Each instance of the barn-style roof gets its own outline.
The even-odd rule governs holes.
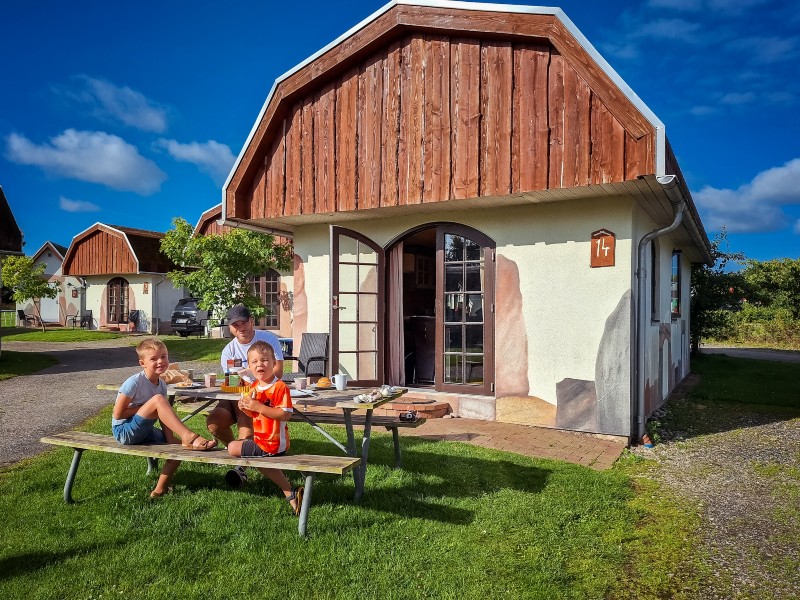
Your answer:
[[[176,268],[174,264],[160,252],[160,240],[165,237],[165,233],[97,223],[74,237],[64,259],[63,274],[73,276],[108,275],[117,275],[147,273],[163,274]]]
[[[240,222],[290,232],[297,224],[340,221],[435,210],[500,206],[624,194],[634,196],[659,225],[672,221],[671,197],[657,178],[674,174],[678,189],[687,200],[687,215],[679,232],[697,248],[696,260],[709,260],[709,243],[660,121],[600,55],[560,9],[447,1],[394,0],[276,81],[224,187],[222,211],[227,223]]]
[[[1,186],[0,189],[0,254],[22,255],[23,238],[22,233],[18,226]]]

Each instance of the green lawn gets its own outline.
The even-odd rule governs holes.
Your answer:
[[[693,397],[699,401],[708,400],[800,408],[800,363],[788,363],[773,361],[744,359],[718,354],[701,354],[691,359],[692,370],[702,376],[701,383],[693,392]]]
[[[26,352],[18,352],[3,350],[0,356],[0,380],[8,379],[16,376],[29,375],[39,371],[58,362],[55,358],[45,354]]]
[[[258,473],[252,473],[250,483],[242,492],[225,488],[222,468],[186,463],[176,475],[174,493],[156,502],[147,499],[154,480],[145,476],[143,459],[86,451],[73,494],[77,502],[67,506],[60,497],[72,451],[59,448],[0,473],[0,509],[6,516],[0,523],[0,597],[69,598],[127,597],[170,598],[219,597],[223,588],[234,596],[270,597],[269,588],[288,598],[481,598],[505,596],[521,598],[604,598],[621,584],[627,558],[626,546],[635,536],[639,518],[628,477],[619,471],[596,472],[579,466],[494,451],[460,443],[404,438],[404,469],[394,471],[391,435],[374,435],[365,496],[360,506],[352,504],[353,478],[321,478],[314,490],[308,539],[298,538],[297,521],[275,487]],[[331,444],[304,424],[292,424],[292,452],[329,453]],[[84,429],[108,433],[108,408]]]
[[[79,329],[57,328],[44,330],[31,328],[14,328],[12,329],[5,329],[0,332],[4,341],[68,342],[89,341],[111,339],[122,337],[124,334],[112,332],[94,331]]]
[[[696,510],[640,474],[658,465],[628,453],[610,471],[600,472],[562,462],[534,459],[459,443],[403,437],[404,469],[394,471],[391,435],[374,433],[364,500],[354,506],[352,478],[320,478],[314,490],[308,540],[297,537],[297,522],[274,486],[255,472],[245,490],[229,490],[223,482],[224,468],[186,463],[176,475],[174,493],[156,502],[147,499],[155,477],[147,477],[142,459],[86,451],[74,491],[75,505],[64,505],[61,494],[72,451],[59,448],[0,472],[0,575],[0,598],[218,597],[222,588],[234,596],[270,597],[269,588],[288,598],[557,598],[631,600],[650,598],[695,598],[712,575],[702,563],[698,540],[701,523]],[[710,356],[693,359],[692,367],[703,374],[703,383],[671,415],[690,436],[718,430],[723,415],[748,410],[786,411],[788,419],[797,416],[798,365]],[[166,339],[172,357],[181,360],[215,360],[225,340]],[[305,424],[291,423],[292,453],[331,453],[332,445]],[[108,434],[110,407],[82,428]],[[343,428],[333,432],[343,441]]]
[[[158,336],[167,346],[171,362],[190,361],[208,361],[219,362],[221,351],[231,339],[185,338],[170,336]]]

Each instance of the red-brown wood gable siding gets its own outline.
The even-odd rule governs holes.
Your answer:
[[[78,276],[137,273],[137,268],[136,262],[129,249],[126,241],[123,236],[111,234],[103,230],[90,232],[83,238],[77,241],[70,256],[64,266],[64,274]]]
[[[578,72],[551,44],[414,33],[399,40],[294,102],[284,118],[273,125],[268,151],[251,183],[236,194],[236,217],[258,219],[404,205],[625,181],[653,171],[653,134],[627,130]]]

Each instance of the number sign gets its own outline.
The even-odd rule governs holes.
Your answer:
[[[590,265],[592,268],[614,266],[615,262],[615,234],[605,229],[601,229],[592,233],[591,238],[591,250]]]

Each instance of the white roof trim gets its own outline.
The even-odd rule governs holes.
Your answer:
[[[317,52],[276,79],[242,148],[222,188],[222,198],[223,218],[226,212],[226,191],[247,150],[266,111],[277,87],[280,83],[372,22],[395,6],[402,5],[496,12],[553,15],[562,22],[583,48],[621,91],[652,125],[656,131],[656,177],[665,175],[666,138],[664,125],[658,118],[602,56],[560,8],[457,1],[449,0],[392,0]]]

